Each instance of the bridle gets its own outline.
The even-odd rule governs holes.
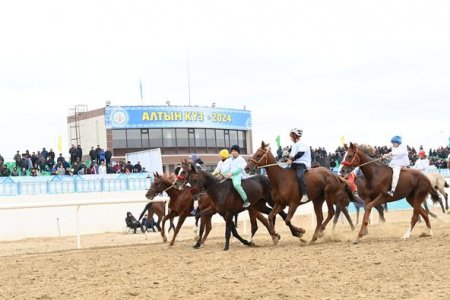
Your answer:
[[[154,189],[156,188],[150,188],[149,192],[150,192],[155,195],[161,195],[168,190],[174,187],[175,183],[173,183],[173,184],[166,188],[160,192],[158,192]],[[165,182],[161,181],[162,184],[165,184],[163,183]]]
[[[252,171],[256,169],[261,168],[265,166],[268,166],[268,153],[270,149],[268,147],[264,149],[260,148],[258,148],[256,153],[258,153],[260,150],[263,154],[259,160],[257,161],[254,159],[253,158],[249,160],[255,164],[253,167]],[[261,166],[258,166],[265,157],[266,161],[265,165]]]
[[[352,167],[356,168],[372,163],[383,159],[383,157],[382,157],[375,159],[370,160],[364,163],[353,166],[354,162],[355,164],[355,158],[356,160],[357,156],[359,157],[358,162],[361,160],[359,152],[359,147],[357,147],[356,150],[350,149],[348,149],[354,153],[354,155],[351,161],[350,162],[346,161],[343,161],[342,163],[343,165],[348,167],[352,166]]]

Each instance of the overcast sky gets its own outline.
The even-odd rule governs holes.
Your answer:
[[[388,144],[392,135],[402,135],[405,143],[416,146],[447,146],[450,135],[450,7],[449,1],[227,1],[44,1],[2,1],[0,8],[0,65],[1,133],[0,154],[11,158],[17,150],[40,150],[43,146],[56,148],[57,135],[63,134],[65,152],[68,144],[66,117],[75,104],[87,104],[90,110],[103,107],[108,100],[114,105],[141,105],[138,79],[142,77],[144,105],[160,105],[170,100],[173,105],[188,105],[187,57],[190,62],[191,104],[203,106],[215,102],[217,107],[246,108],[252,111],[254,144],[258,145],[262,140],[273,143],[279,133],[283,144],[287,144],[289,131],[294,126],[304,130],[303,140],[314,147],[325,146],[330,151],[337,147],[342,134],[352,141],[377,145]]]

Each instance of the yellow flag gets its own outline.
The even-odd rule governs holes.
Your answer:
[[[345,137],[343,134],[340,139],[340,142],[343,147],[346,143],[345,141]]]
[[[59,135],[57,141],[57,148],[59,153],[63,152],[62,151],[62,135]]]

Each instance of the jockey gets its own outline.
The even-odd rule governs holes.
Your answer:
[[[219,153],[220,161],[218,162],[216,167],[212,174],[212,175],[217,176],[221,175],[223,170],[225,170],[227,169],[226,164],[230,161],[227,159],[231,156],[230,155],[227,149],[222,149]]]
[[[401,145],[403,139],[399,136],[395,136],[391,139],[392,147],[393,147],[391,152],[383,155],[384,158],[391,158],[389,165],[393,170],[391,190],[387,192],[389,196],[393,196],[397,185],[400,174],[401,168],[409,166],[410,162],[408,156],[408,152],[406,147]]]
[[[346,176],[347,183],[350,188],[357,203],[362,207],[364,207],[364,202],[359,196],[357,192],[357,187],[355,181],[355,179],[359,176],[361,176],[361,170],[358,168],[356,168]]]
[[[428,159],[426,158],[426,154],[424,150],[421,150],[418,152],[419,158],[415,163],[414,165],[414,169],[421,171],[422,173],[426,175],[428,173],[428,169],[430,164]]]
[[[243,207],[246,208],[250,206],[250,203],[244,190],[241,185],[241,181],[245,174],[244,169],[246,166],[246,162],[244,158],[240,154],[240,147],[237,145],[233,145],[230,150],[232,155],[229,160],[226,164],[226,170],[225,167],[222,171],[223,176],[226,178],[231,178],[233,183],[234,187],[244,201]]]
[[[295,171],[296,173],[299,185],[303,194],[300,203],[306,203],[309,199],[307,193],[307,187],[305,181],[304,174],[306,170],[311,168],[311,156],[310,147],[300,141],[302,134],[302,130],[295,128],[290,131],[290,138],[294,143],[292,146],[290,155],[287,161]]]

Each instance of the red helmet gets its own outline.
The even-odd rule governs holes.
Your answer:
[[[426,157],[426,154],[424,150],[420,150],[418,153],[419,157],[422,158]]]

